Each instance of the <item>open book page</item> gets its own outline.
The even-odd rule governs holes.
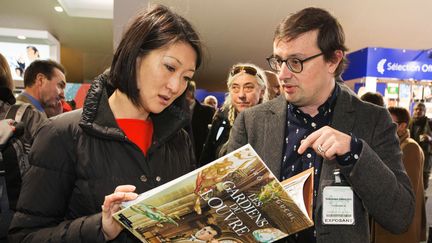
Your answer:
[[[223,242],[272,242],[313,225],[312,221],[303,212],[283,188],[281,184],[259,157],[249,144],[211,163],[152,190],[143,193],[135,200],[123,204],[124,208],[115,214],[114,218],[143,242],[190,242],[200,240],[214,243]],[[201,239],[206,235],[207,239]]]
[[[313,190],[313,179],[314,167],[313,167],[281,182],[285,190],[305,215],[307,215],[312,219],[312,206],[313,200],[312,196]]]

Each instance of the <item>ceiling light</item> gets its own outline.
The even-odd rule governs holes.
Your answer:
[[[26,36],[20,35],[18,35],[17,38],[21,40],[25,40],[26,38]]]
[[[63,12],[63,8],[60,6],[56,6],[54,7],[55,11],[59,12]]]

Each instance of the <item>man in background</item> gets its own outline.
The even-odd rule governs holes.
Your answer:
[[[415,211],[414,218],[407,231],[402,234],[393,234],[376,223],[373,224],[373,243],[385,243],[389,242],[394,243],[408,243],[406,242],[418,243],[426,240],[426,222],[424,189],[423,188],[423,170],[424,156],[421,148],[416,141],[411,138],[408,128],[410,117],[408,110],[401,107],[390,107],[388,109],[391,115],[393,122],[395,122],[397,127],[397,133],[400,143],[400,147],[402,151],[402,160],[408,175],[411,181],[415,195]]]
[[[213,107],[216,111],[218,108],[218,101],[216,97],[212,95],[207,95],[209,96],[206,96],[203,102],[203,104]]]
[[[362,100],[379,106],[384,107],[385,107],[384,99],[383,97],[380,93],[376,92],[368,92],[364,94],[359,98]]]
[[[24,90],[17,98],[17,103],[30,103],[33,107],[35,109],[43,113],[48,117],[54,116],[62,113],[62,108],[61,99],[64,98],[64,89],[66,85],[65,70],[61,64],[51,60],[36,60],[25,70],[24,77]]]
[[[214,108],[206,105],[202,105],[195,97],[196,85],[194,81],[189,81],[186,91],[186,98],[188,102],[191,114],[191,120],[190,127],[185,130],[187,130],[194,145],[195,157],[197,161],[200,157],[203,147],[204,143],[209,131],[208,125],[212,123],[212,119],[215,112]]]
[[[424,103],[418,102],[414,107],[413,116],[409,124],[410,135],[421,147],[423,151],[425,159],[424,161],[423,176],[424,189],[426,190],[428,187],[430,172],[432,163],[431,162],[431,152],[432,132],[429,126],[429,120],[426,114],[426,108]]]
[[[266,69],[265,74],[267,78],[266,89],[266,93],[264,97],[264,101],[267,101],[277,97],[281,94],[281,87],[279,81],[279,79],[276,73],[272,71]]]

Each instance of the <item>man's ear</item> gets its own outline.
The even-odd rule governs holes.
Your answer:
[[[408,124],[409,123],[403,122],[398,125],[400,125],[403,130],[404,128],[404,130],[408,128]]]
[[[261,90],[260,94],[260,98],[261,100],[264,96],[266,91],[266,87],[265,87]]]
[[[336,50],[334,53],[333,58],[328,62],[329,66],[329,69],[328,69],[330,73],[334,74],[336,70],[339,65],[339,64],[342,60],[344,56],[344,52],[341,50]]]
[[[42,86],[44,79],[46,79],[46,76],[44,74],[40,73],[39,72],[36,76],[35,85],[40,86]]]

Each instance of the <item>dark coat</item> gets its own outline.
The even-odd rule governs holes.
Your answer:
[[[319,187],[314,215],[317,243],[335,243],[340,242],[361,243],[370,242],[369,223],[369,215],[387,230],[393,233],[401,233],[407,230],[412,221],[415,209],[414,196],[411,184],[401,160],[401,152],[396,134],[396,126],[392,121],[387,109],[360,101],[352,91],[342,84],[336,84],[341,86],[341,91],[337,98],[332,121],[330,126],[346,134],[351,133],[362,140],[363,146],[359,157],[354,165],[340,166],[336,160],[323,160],[319,183]],[[281,169],[282,153],[284,146],[284,134],[286,120],[287,104],[285,97],[281,96],[262,104],[246,110],[238,115],[232,128],[229,140],[228,153],[248,143],[253,147],[275,175],[279,176]],[[355,225],[322,225],[322,189],[334,182],[333,171],[337,167],[342,172],[355,193],[354,200]]]
[[[204,147],[199,160],[199,166],[205,165],[211,162],[220,157],[219,152],[221,151],[222,147],[228,140],[231,127],[228,117],[227,110],[223,111],[224,110],[219,110],[215,115],[212,122],[211,127],[205,142]]]
[[[203,148],[204,143],[209,131],[208,126],[212,121],[213,116],[215,112],[214,108],[207,105],[200,104],[200,102],[195,99],[195,104],[194,108],[192,112],[191,125],[190,123],[191,128],[187,130],[193,135],[189,134],[193,140],[195,155],[196,159],[199,159]]]
[[[87,95],[83,109],[62,114],[54,118],[51,123],[42,127],[35,140],[30,156],[31,168],[23,179],[23,185],[17,209],[9,231],[11,242],[105,242],[101,228],[101,208],[105,195],[111,194],[118,185],[130,184],[136,186],[136,193],[142,193],[176,178],[194,169],[194,156],[190,140],[187,134],[182,128],[187,122],[187,116],[175,103],[157,115],[151,114],[154,130],[151,146],[145,157],[140,148],[129,140],[118,126],[108,103],[109,92],[104,77],[100,77],[92,85]],[[125,229],[113,242],[139,242],[136,238]],[[183,95],[178,99],[184,99]]]

